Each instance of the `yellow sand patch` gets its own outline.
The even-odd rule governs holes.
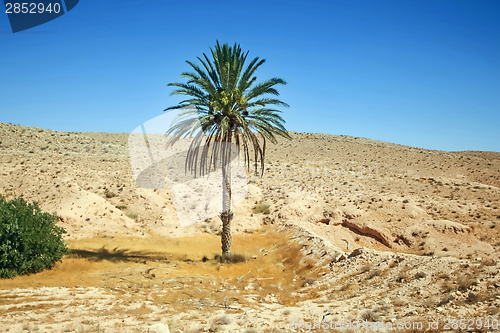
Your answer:
[[[317,278],[321,272],[311,264],[303,260],[299,245],[291,241],[287,235],[271,229],[266,229],[254,234],[234,235],[232,251],[249,258],[246,262],[222,264],[213,258],[220,252],[220,238],[214,235],[203,235],[179,238],[152,237],[148,238],[98,238],[70,241],[69,246],[73,253],[65,257],[50,270],[28,276],[21,276],[13,279],[0,281],[0,289],[21,288],[42,286],[55,287],[103,287],[118,295],[125,301],[141,298],[150,300],[157,304],[175,304],[179,302],[188,308],[195,302],[201,302],[227,305],[234,301],[251,305],[264,297],[271,295],[287,305],[314,295],[295,293],[301,290],[305,280]]]

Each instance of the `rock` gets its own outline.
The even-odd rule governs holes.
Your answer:
[[[168,326],[165,325],[161,323],[157,323],[149,327],[147,332],[154,333],[170,333]]]
[[[368,223],[357,220],[344,220],[342,224],[343,226],[348,228],[356,232],[358,232],[365,236],[371,237],[377,240],[386,246],[392,249],[392,242],[390,237],[389,237],[387,232],[380,227],[368,224]]]
[[[451,232],[457,234],[467,234],[471,232],[472,230],[471,228],[460,223],[446,220],[430,220],[432,221],[427,221],[426,224],[432,227],[438,231],[442,233],[447,233]]]
[[[336,251],[333,255],[333,259],[332,263],[333,263],[347,259],[347,257],[345,253],[338,251]]]
[[[350,258],[358,256],[363,254],[367,252],[366,251],[364,248],[361,247],[359,248],[354,249],[350,255],[348,257]]]
[[[409,247],[411,247],[414,243],[413,239],[409,235],[405,234],[401,234],[397,235],[395,240],[393,241],[396,243],[400,245],[404,245],[403,244]]]
[[[415,219],[427,219],[429,216],[424,209],[421,208],[414,204],[408,204],[407,208],[409,217]]]

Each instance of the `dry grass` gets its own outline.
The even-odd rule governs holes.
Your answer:
[[[253,306],[249,299],[258,300],[272,294],[284,305],[294,305],[297,301],[317,297],[317,291],[313,288],[306,293],[296,293],[305,285],[318,278],[321,271],[316,269],[312,263],[303,262],[299,245],[289,241],[287,235],[279,234],[271,229],[254,234],[234,235],[234,250],[250,260],[234,263],[223,263],[213,260],[203,261],[203,257],[213,256],[220,251],[220,238],[212,235],[204,235],[172,239],[160,237],[136,239],[127,238],[103,239],[90,239],[69,242],[74,254],[67,256],[51,270],[28,276],[23,276],[8,280],[0,280],[0,289],[35,287],[39,286],[62,287],[105,287],[126,303],[144,299],[151,300],[156,304],[174,304],[178,311],[187,310],[200,302],[211,304],[230,309],[233,302]],[[134,316],[147,315],[153,310],[145,306],[134,310],[114,309]],[[40,310],[54,306],[49,304],[40,304],[35,307]],[[234,290],[242,291],[236,295]],[[125,289],[133,294],[124,293]],[[29,310],[24,306],[20,310]]]
[[[471,287],[477,284],[477,280],[476,277],[470,274],[464,274],[466,275],[459,276],[457,279],[456,285],[458,290],[462,291],[462,292],[467,290]]]
[[[260,214],[258,213],[267,214],[265,215],[270,214],[270,205],[265,203],[260,203],[258,204],[257,204],[253,207],[252,212],[255,214]]]
[[[493,266],[497,264],[497,260],[496,260],[489,258],[482,258],[479,268],[491,266]]]
[[[137,220],[139,216],[137,213],[131,212],[129,212],[125,215],[131,219],[136,220]]]

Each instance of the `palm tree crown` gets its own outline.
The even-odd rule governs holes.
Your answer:
[[[270,95],[279,96],[275,86],[287,84],[283,79],[273,78],[257,84],[255,72],[266,60],[256,57],[244,68],[248,53],[242,52],[240,45],[236,44],[232,47],[227,44],[221,45],[217,42],[215,48],[211,50],[212,60],[204,53],[203,58],[198,57],[201,66],[190,61],[186,61],[194,71],[181,73],[182,78],[188,79],[187,83],[170,83],[169,86],[178,87],[171,94],[185,95],[189,97],[176,105],[165,109],[170,110],[183,108],[187,106],[194,106],[196,111],[186,111],[181,114],[177,123],[166,133],[172,135],[172,143],[184,136],[195,136],[186,163],[187,168],[195,172],[199,166],[200,173],[206,172],[215,160],[227,161],[227,152],[222,149],[218,149],[217,143],[233,143],[242,148],[248,168],[250,165],[250,153],[253,149],[256,173],[259,161],[261,172],[264,172],[264,162],[266,139],[276,144],[276,136],[290,138],[284,126],[285,120],[279,115],[281,111],[273,107],[289,105],[275,98],[265,97]],[[200,157],[199,150],[204,138],[205,144]]]

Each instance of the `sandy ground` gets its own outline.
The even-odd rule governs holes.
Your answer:
[[[2,331],[109,332],[144,332],[159,322],[170,327],[171,332],[252,332],[341,331],[327,328],[307,329],[307,323],[339,323],[351,320],[370,322],[427,324],[440,319],[438,331],[446,331],[445,320],[467,318],[500,320],[499,234],[500,228],[500,152],[445,152],[420,149],[353,137],[291,132],[293,139],[268,147],[264,177],[248,175],[248,196],[235,207],[233,252],[245,255],[249,261],[222,265],[212,258],[219,252],[220,221],[216,217],[185,227],[180,227],[169,189],[157,190],[138,188],[133,178],[128,155],[127,134],[57,132],[8,124],[0,124],[0,193],[8,198],[20,196],[39,203],[44,210],[57,213],[62,219],[61,224],[68,232],[65,236],[72,252],[52,269],[38,274],[0,281],[0,326]],[[259,213],[253,209],[259,203],[269,204],[269,214]],[[350,332],[377,331],[373,327],[343,329]],[[418,327],[401,331],[426,331]],[[295,330],[301,322],[304,329]]]

